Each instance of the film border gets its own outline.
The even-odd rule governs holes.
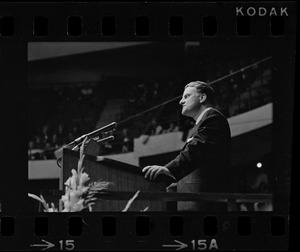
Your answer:
[[[3,163],[5,178],[1,180],[2,216],[15,216],[16,231],[15,235],[18,240],[26,231],[20,232],[16,229],[30,226],[32,216],[25,213],[24,208],[27,203],[27,193],[24,189],[27,179],[27,170],[18,171],[18,177],[14,177],[15,173],[10,167],[10,162],[16,156],[20,157],[16,162],[16,167],[27,167],[26,144],[24,138],[26,131],[21,127],[26,119],[26,100],[23,95],[27,93],[26,86],[19,86],[27,77],[26,63],[27,59],[27,42],[37,41],[109,41],[132,40],[136,41],[153,40],[180,40],[184,39],[195,40],[203,38],[201,22],[197,22],[199,16],[218,16],[218,31],[216,36],[206,38],[215,41],[222,37],[236,37],[235,31],[236,15],[226,16],[227,12],[236,13],[236,6],[270,6],[273,2],[261,4],[257,3],[235,3],[229,7],[225,2],[222,7],[213,6],[194,3],[190,5],[173,5],[167,2],[164,6],[155,4],[136,4],[136,8],[129,7],[125,4],[119,2],[117,9],[115,3],[109,4],[52,4],[47,6],[42,4],[34,3],[29,6],[25,4],[18,4],[10,3],[2,4],[0,16],[14,16],[13,27],[14,31],[12,36],[0,36],[1,42],[1,57],[5,60],[9,60],[11,64],[3,64],[3,70],[6,74],[3,78],[5,96],[1,107],[5,109],[8,103],[10,108],[8,115],[6,110],[2,113],[8,118],[4,124],[4,132],[15,132],[7,137],[2,145]],[[276,100],[274,118],[281,122],[272,132],[276,136],[286,132],[286,137],[275,143],[274,152],[280,155],[284,154],[285,158],[279,161],[278,166],[291,167],[291,151],[292,127],[290,123],[292,119],[292,112],[285,117],[281,115],[286,111],[293,111],[293,99],[286,99],[286,97],[293,97],[293,84],[294,69],[288,69],[284,64],[293,64],[294,60],[290,62],[284,62],[280,60],[290,54],[290,59],[294,59],[296,25],[295,2],[276,2],[275,6],[279,7],[283,4],[290,10],[289,17],[285,19],[285,36],[271,37],[269,30],[269,16],[260,17],[256,16],[251,17],[252,26],[251,39],[260,39],[266,36],[276,40],[278,53],[275,59],[278,69],[284,69],[277,76],[277,86],[281,83],[288,83],[285,89],[275,89],[274,95]],[[93,21],[100,16],[117,16],[121,21],[117,21],[115,36],[99,36],[100,22],[95,26]],[[171,37],[168,33],[168,20],[165,16],[184,16],[183,35]],[[135,36],[133,26],[136,17],[142,14],[150,17],[149,36]],[[83,17],[82,36],[68,36],[66,16],[79,16]],[[33,20],[36,15],[48,17],[49,31],[47,36],[34,36],[33,31]],[[276,215],[283,215],[287,221],[289,200],[285,196],[286,187],[278,189],[278,205],[275,209]],[[254,214],[256,221],[270,215],[265,213]],[[7,240],[3,244],[5,248],[11,245],[11,241]],[[10,194],[6,193],[3,188],[13,188]],[[12,141],[18,145],[17,151],[11,146]],[[154,218],[165,215],[160,213],[156,214],[151,214]],[[17,248],[24,249],[21,244],[27,244],[20,242]],[[12,76],[8,74],[13,72],[19,73]],[[280,239],[272,239],[273,244]],[[283,53],[282,48],[287,48]],[[16,117],[12,114],[20,114]],[[288,237],[284,236],[285,242]]]

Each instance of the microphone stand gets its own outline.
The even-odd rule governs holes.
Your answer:
[[[71,142],[66,145],[65,148],[69,147],[70,146],[75,144],[76,145],[80,144],[86,137],[91,138],[96,135],[100,133],[109,131],[110,130],[115,130],[116,126],[117,126],[116,122],[113,122],[103,127],[91,132],[87,134],[85,134]]]
[[[95,140],[97,139],[95,138],[91,138],[86,141],[85,145],[87,145],[90,141],[92,139],[96,141],[98,143],[103,143],[114,140],[114,136],[110,136],[100,139]],[[78,150],[80,147],[81,143],[78,144],[71,149],[73,150]]]
[[[107,125],[89,133],[83,135],[71,142],[67,144],[64,148],[68,148],[73,145],[76,145],[71,149],[74,150],[78,150],[83,141],[86,137],[88,138],[86,142],[86,144],[92,139],[97,139],[95,142],[100,143],[111,141],[115,139],[114,138],[113,136],[109,136],[101,139],[98,139],[95,136],[100,133],[104,133],[109,131],[111,130],[115,131],[117,124],[118,123],[114,122]],[[57,164],[61,169],[61,165],[58,163],[61,161],[62,157],[61,155],[57,160]]]

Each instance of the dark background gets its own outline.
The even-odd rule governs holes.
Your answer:
[[[144,38],[134,36],[133,24],[136,16],[142,14],[151,16],[151,33],[146,40],[179,40],[183,39],[196,40],[204,37],[201,31],[201,20],[204,15],[218,15],[218,37],[226,37],[233,47],[238,46],[243,39],[248,44],[263,43],[262,38],[267,42],[274,56],[275,72],[274,81],[274,122],[273,131],[274,139],[272,156],[278,158],[274,164],[279,173],[278,187],[275,196],[275,210],[278,215],[288,213],[291,170],[292,144],[292,127],[294,94],[295,54],[296,9],[295,3],[288,3],[290,16],[286,19],[286,36],[271,37],[269,31],[269,17],[254,17],[252,24],[253,33],[250,38],[237,38],[235,32],[235,4],[198,5],[196,2],[188,6],[166,4],[156,9],[157,4],[137,4],[133,6],[106,4],[102,5],[96,4],[41,4],[5,3],[0,5],[0,16],[14,16],[14,33],[10,36],[0,36],[0,55],[1,69],[0,78],[1,90],[0,109],[1,113],[0,190],[0,198],[2,206],[2,212],[16,217],[17,226],[16,235],[17,243],[14,238],[0,244],[6,250],[13,248],[17,250],[24,249],[32,239],[32,219],[23,217],[28,203],[27,138],[27,113],[26,109],[27,99],[27,42],[32,41],[68,41],[131,40],[142,41]],[[267,239],[261,233],[264,228],[265,216],[257,216],[256,223],[260,224],[256,231],[255,239],[236,239],[234,244],[230,242],[223,244],[223,248],[266,248],[287,249],[287,236],[274,239]],[[113,244],[121,249],[126,247],[137,248],[136,240],[129,236],[129,222],[134,226],[133,215],[116,215],[118,223],[126,222],[121,229],[125,236],[117,236]],[[99,17],[105,15],[117,15],[119,20],[117,32],[113,38],[106,38],[99,35],[100,24]],[[70,15],[81,15],[84,19],[83,37],[69,37],[66,33],[66,17]],[[168,21],[166,17],[172,15],[181,15],[185,17],[185,24],[184,35],[170,39],[168,32]],[[37,15],[44,15],[49,17],[49,32],[47,37],[37,37],[32,34],[32,20]],[[86,248],[88,243],[91,249],[99,248],[96,241],[100,241],[104,248],[111,248],[111,242],[103,244],[99,236],[98,226],[88,235],[83,235],[84,243],[78,244],[76,248]],[[56,215],[50,216],[49,223],[55,223],[62,228],[50,229],[50,235],[54,229],[56,237],[64,238],[67,231],[65,216]],[[184,236],[193,235],[198,232],[198,225],[194,225],[195,218],[187,216],[186,223],[190,228]],[[221,49],[216,37],[204,39],[211,45],[210,51],[219,54]],[[151,247],[160,249],[163,242],[167,242],[163,235],[151,243]],[[157,223],[158,227],[164,232],[167,225],[166,218],[161,218]],[[100,221],[93,215],[93,221],[86,217],[86,221],[90,223]],[[259,6],[272,5],[273,1],[268,3],[259,3]],[[242,5],[254,6],[258,4],[248,3]],[[149,243],[139,243],[146,246],[149,250]]]
[[[156,4],[147,5],[137,4],[133,7],[119,4],[117,8],[112,4],[105,4],[105,9],[96,4],[89,5],[67,4],[56,4],[50,5],[33,4],[29,5],[23,4],[16,5],[12,3],[4,6],[1,11],[5,15],[14,15],[14,32],[12,36],[1,36],[0,56],[1,62],[1,126],[2,130],[1,153],[1,191],[2,211],[11,213],[26,212],[27,192],[27,130],[25,126],[28,112],[26,108],[28,94],[27,79],[27,42],[34,41],[124,41],[132,40],[137,41],[151,41],[164,40],[168,41],[197,40],[201,39],[204,51],[212,57],[230,56],[232,50],[238,49],[244,51],[254,48],[266,48],[273,55],[274,69],[274,87],[273,91],[274,103],[274,117],[273,136],[279,136],[274,139],[272,156],[280,158],[273,164],[281,175],[278,176],[278,187],[275,196],[275,210],[286,213],[289,199],[289,186],[292,146],[293,87],[294,80],[295,38],[295,27],[294,10],[289,8],[290,18],[286,19],[286,36],[271,37],[269,30],[269,17],[253,17],[251,37],[237,37],[235,31],[235,6],[213,5],[200,5],[193,3],[190,7],[166,4],[155,10]],[[106,37],[99,35],[100,27],[100,17],[107,15],[116,15],[118,18],[116,34],[112,37]],[[207,37],[203,40],[201,17],[207,15],[218,15],[218,36]],[[134,36],[134,25],[135,17],[142,14],[151,16],[150,36],[144,37]],[[43,37],[34,36],[32,30],[32,21],[36,14],[49,16],[49,31],[47,36]],[[67,35],[67,16],[79,14],[84,18],[82,36],[72,37]],[[168,17],[172,15],[184,16],[184,35],[171,37],[168,33]],[[148,74],[153,75],[155,71]]]

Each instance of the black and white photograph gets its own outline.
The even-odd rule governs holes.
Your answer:
[[[289,250],[291,241],[290,229],[295,223],[291,209],[295,204],[295,169],[292,164],[294,138],[295,88],[297,82],[296,51],[297,6],[295,1],[241,2],[131,2],[0,3],[0,83],[1,87],[0,202],[0,251],[24,250],[143,251],[177,251],[216,250],[239,251]]]
[[[254,43],[221,40],[214,43],[199,40],[176,42],[33,42],[28,44],[28,68],[29,106],[28,128],[29,132],[28,151],[28,174],[30,195],[39,201],[32,203],[32,211],[237,211],[273,211],[273,195],[276,190],[278,172],[272,164],[276,159],[272,158],[272,126],[274,122],[272,89],[274,80],[273,52],[267,42],[261,41]]]

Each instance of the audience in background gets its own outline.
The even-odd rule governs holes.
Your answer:
[[[145,133],[147,135],[158,135],[162,133],[163,129],[161,125],[157,123],[157,121],[155,117],[154,120],[153,118]]]
[[[176,122],[171,122],[169,125],[169,127],[163,130],[163,134],[164,133],[176,132],[179,131],[179,128]]]
[[[128,129],[126,128],[125,127],[122,131],[122,139],[123,137],[122,142],[123,142],[122,147],[122,153],[125,153],[133,151],[133,140],[129,135]]]
[[[105,142],[105,143],[102,149],[102,155],[108,155],[113,154],[113,147],[111,143],[109,142]]]
[[[95,123],[99,116],[95,108],[104,97],[99,98],[104,90],[97,90],[93,87],[84,84],[83,86],[75,87],[72,86],[60,88],[56,87],[50,87],[51,90],[34,90],[32,96],[32,100],[36,99],[36,104],[32,104],[33,112],[32,121],[31,125],[37,125],[31,131],[28,147],[28,156],[29,160],[51,158],[53,157],[47,153],[72,141],[76,138],[94,129]],[[252,68],[239,74],[233,76],[223,81],[215,88],[216,94],[216,102],[220,111],[228,117],[244,112],[252,108],[257,107],[270,101],[269,85],[271,77],[271,71],[268,69],[258,71],[257,67]],[[120,134],[115,140],[106,144],[103,149],[103,153],[107,154],[124,153],[133,151],[133,139],[145,135],[149,136],[163,134],[178,131],[183,131],[182,141],[185,141],[189,131],[193,126],[193,122],[187,118],[179,117],[170,117],[171,112],[162,110],[162,114],[149,113],[138,117],[138,120],[132,120],[130,125],[123,127],[117,127]],[[180,94],[182,86],[180,81],[169,80],[163,81],[151,80],[153,81],[144,81],[131,85],[123,107],[121,111],[118,115],[118,121],[128,118],[163,102],[168,100],[168,93],[170,89],[175,91],[173,97],[177,95],[176,90],[177,86]],[[217,72],[208,73],[207,77],[212,80],[225,74],[232,73],[243,66],[253,63],[253,60],[248,62],[241,62],[241,64],[233,64],[231,69],[226,73],[226,69],[220,65]],[[49,119],[49,110],[54,115]],[[36,119],[39,115],[42,120]],[[38,109],[37,103],[42,108]],[[36,124],[39,120],[42,124]],[[77,114],[77,118],[73,117]]]
[[[84,84],[78,87],[64,85],[60,87],[55,86],[44,89],[33,89],[30,101],[32,101],[29,118],[30,118],[29,126],[30,130],[28,145],[28,161],[54,159],[54,151],[78,137],[95,129],[96,122],[106,99],[106,90],[97,90],[97,85],[93,86]],[[270,86],[272,75],[271,68],[261,67],[255,66],[221,81],[215,88],[217,109],[229,118],[265,104],[271,101]],[[147,141],[151,136],[182,131],[182,142],[186,141],[190,129],[194,126],[194,122],[188,118],[180,117],[170,117],[169,110],[162,110],[160,115],[155,109],[154,112],[144,114],[130,121],[126,126],[120,125],[114,133],[115,140],[101,145],[101,155],[107,155],[132,152],[134,148],[134,139],[145,134],[144,145]],[[168,100],[182,93],[183,80],[142,80],[129,86],[128,94],[123,94],[124,105],[118,116],[117,121],[121,121]],[[234,58],[235,64],[231,64],[230,59],[225,59],[225,64],[220,61],[218,66],[209,68],[204,78],[209,82],[222,77],[257,61],[253,59],[237,62]],[[266,193],[271,189],[266,173],[255,174],[252,180],[241,181],[241,188],[247,187],[244,192],[259,193]],[[273,207],[268,205],[262,206],[258,203],[253,204],[240,204],[240,210],[244,211],[265,209]],[[168,98],[168,91],[174,90],[173,96]],[[177,84],[179,88],[176,94]]]

